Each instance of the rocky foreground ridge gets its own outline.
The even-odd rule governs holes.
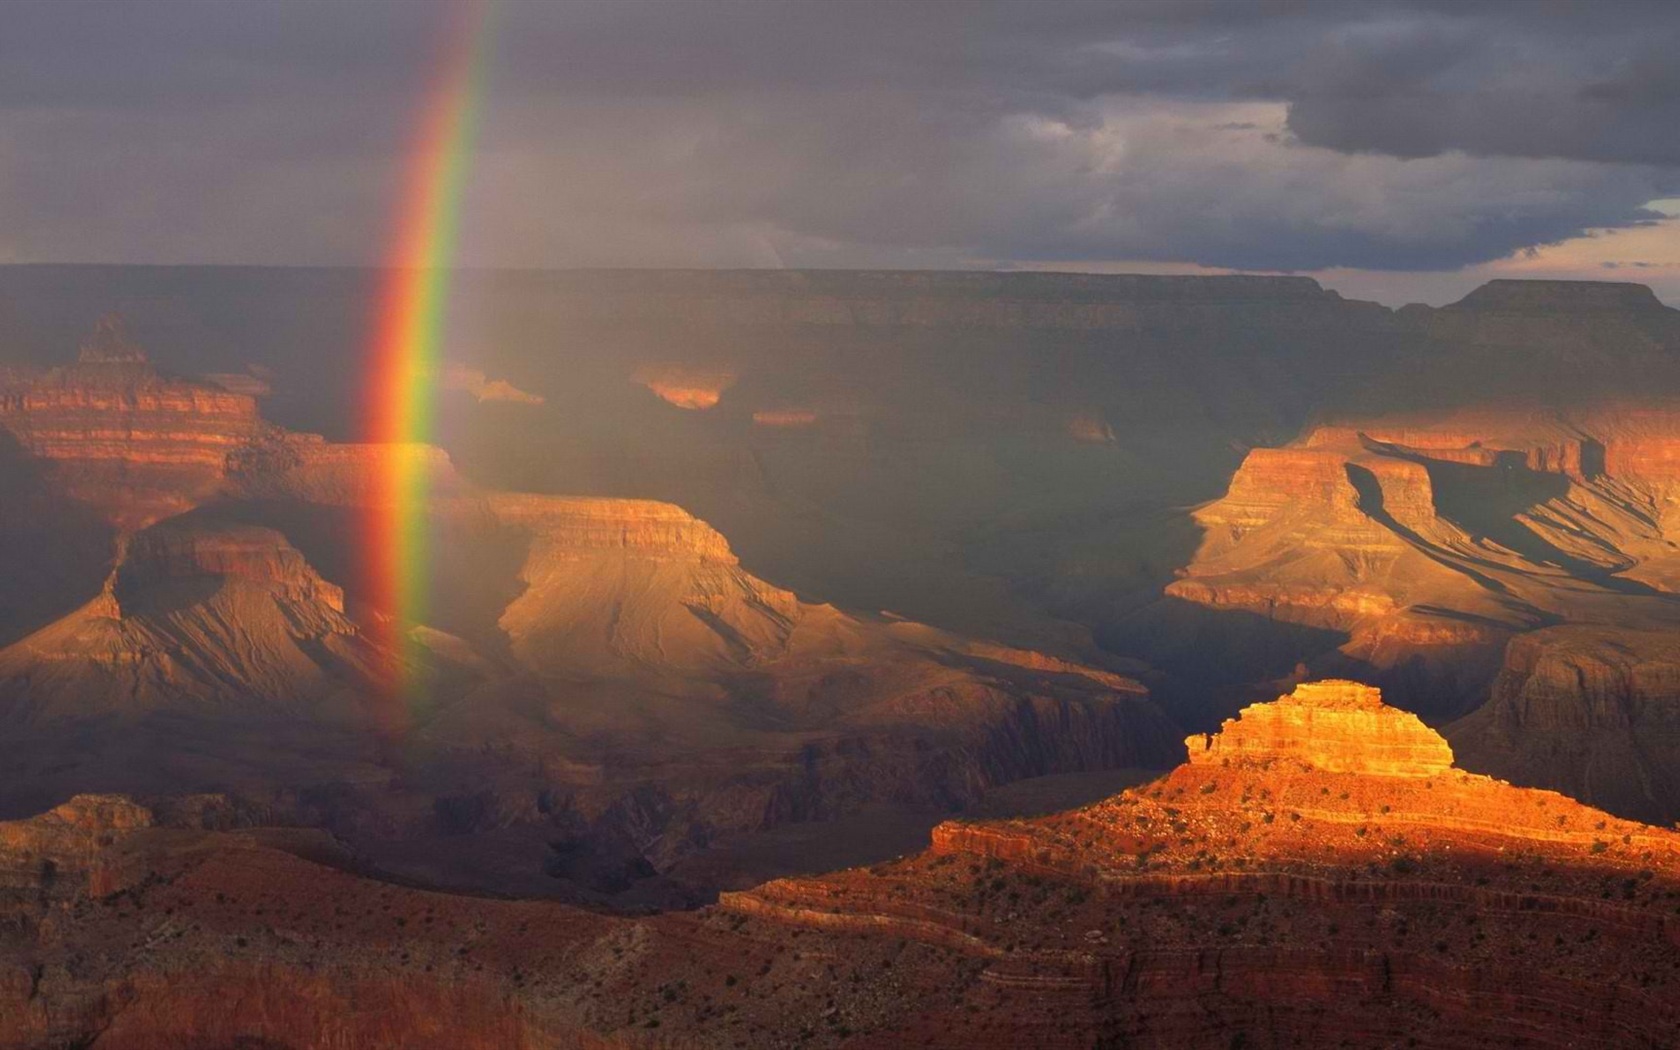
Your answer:
[[[556,1047],[739,1046],[1347,1047],[1661,1047],[1680,1039],[1680,834],[1614,818],[1551,792],[1517,788],[1444,765],[1445,743],[1355,682],[1322,682],[1244,712],[1170,775],[1085,809],[1033,821],[941,824],[926,852],[872,868],[770,883],[696,913],[615,919],[554,904],[455,896],[382,883],[357,873],[357,860],[318,833],[251,827],[213,798],[154,813],[117,798],[81,798],[33,820],[0,825],[0,1045],[123,1048],[190,1045]]]

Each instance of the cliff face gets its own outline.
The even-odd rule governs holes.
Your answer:
[[[30,904],[60,904],[81,898],[102,897],[123,890],[141,875],[127,867],[121,855],[109,849],[119,837],[154,825],[153,813],[121,796],[79,795],[30,820],[0,823],[0,913],[13,922],[29,917]]]
[[[1221,498],[1193,512],[1204,531],[1198,550],[1165,595],[1214,612],[1239,612],[1340,632],[1300,658],[1315,670],[1375,674],[1405,702],[1435,717],[1455,717],[1484,698],[1509,637],[1553,622],[1618,623],[1636,631],[1679,623],[1666,596],[1677,582],[1675,502],[1680,423],[1671,411],[1647,402],[1586,403],[1572,410],[1522,406],[1335,420],[1313,427],[1289,447],[1251,451]]]
[[[288,1045],[645,1046],[1080,1047],[1119,1041],[1142,1047],[1293,1046],[1476,1048],[1496,1042],[1539,1048],[1664,1045],[1680,1037],[1680,985],[1672,964],[1680,939],[1670,904],[1680,885],[1680,836],[1611,817],[1558,796],[1456,771],[1433,755],[1396,776],[1389,741],[1326,733],[1330,721],[1398,717],[1348,683],[1327,683],[1259,707],[1214,740],[1215,755],[1085,809],[1037,820],[939,825],[928,851],[870,868],[769,883],[693,913],[617,919],[549,903],[439,894],[368,880],[321,840],[275,828],[226,833],[160,826],[144,811],[94,834],[59,814],[0,827],[0,866],[8,871],[0,1045],[99,1038],[124,1047],[270,1042]],[[1250,720],[1270,726],[1268,751],[1231,745]],[[98,887],[74,874],[100,866],[124,875]]]
[[[1680,648],[1672,631],[1635,630],[1617,626],[1555,626],[1512,639],[1486,705],[1447,728],[1468,766],[1522,783],[1555,789],[1613,811],[1667,825],[1680,818],[1680,780],[1674,772],[1680,759],[1680,737],[1673,728],[1680,705]]]
[[[252,397],[211,384],[159,375],[113,320],[107,319],[83,348],[79,364],[38,373],[15,372],[0,383],[0,425],[21,454],[52,464],[58,485],[75,499],[99,510],[114,526],[130,530],[185,510],[211,494],[225,476],[229,455],[256,439],[265,430]]]
[[[647,502],[496,496],[489,503],[497,519],[530,535],[529,552],[518,576],[524,590],[501,613],[498,623],[517,657],[527,666],[554,673],[600,672],[616,664],[638,665],[664,674],[752,666],[781,655],[805,610],[793,595],[744,573],[722,535],[675,506]]]
[[[272,588],[291,601],[317,603],[331,612],[344,613],[343,589],[324,580],[277,531],[254,526],[214,524],[204,527],[176,520],[142,531],[129,539],[113,586],[116,598],[130,593],[142,604],[149,589],[169,586],[175,581],[209,578],[244,581]]]

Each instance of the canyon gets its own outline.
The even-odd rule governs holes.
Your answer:
[[[811,715],[852,688],[812,677],[789,640],[826,647],[836,661],[904,666],[890,651],[943,662],[976,639],[1144,683],[1162,723],[1207,730],[1245,704],[1309,675],[1359,676],[1448,732],[1471,767],[1560,788],[1647,820],[1670,820],[1677,801],[1661,771],[1662,675],[1641,673],[1621,712],[1577,690],[1567,704],[1594,713],[1595,760],[1554,705],[1492,719],[1485,702],[1520,677],[1527,645],[1623,630],[1621,664],[1659,668],[1673,575],[1672,518],[1676,315],[1638,285],[1494,281],[1451,307],[1388,309],[1344,299],[1303,278],[1177,278],[1036,274],[665,272],[472,275],[457,291],[471,349],[449,363],[439,448],[396,451],[353,443],[351,346],[367,275],[354,271],[0,267],[0,319],[9,335],[9,436],[6,573],[28,584],[0,594],[0,640],[14,644],[96,600],[113,573],[114,537],[186,509],[194,527],[273,529],[345,597],[348,618],[360,615],[347,537],[390,455],[426,456],[456,550],[428,648],[445,691],[482,698],[512,738],[537,739],[532,720],[589,736],[595,703],[622,709],[638,729],[608,738],[637,767],[652,736],[706,748],[742,738],[694,731],[719,705],[797,750]],[[727,558],[603,551],[564,503],[582,492],[617,507],[679,507],[728,543]],[[119,308],[176,367],[224,378],[183,387],[132,359],[134,338],[114,330],[89,341],[92,361],[53,364],[90,315],[89,301]],[[23,410],[94,387],[200,399],[189,423],[139,408]],[[598,612],[617,587],[648,598],[616,639]],[[993,722],[1005,739],[1038,733],[1030,703]],[[311,636],[350,645],[329,674],[356,677],[362,641],[331,631]],[[484,495],[501,490],[562,500],[541,512]],[[1170,764],[1175,750],[1121,748],[1126,762]],[[577,550],[533,523],[569,519]],[[972,801],[978,787],[896,794]],[[808,684],[796,702],[758,668]],[[98,458],[121,433],[136,463]],[[674,624],[682,655],[647,651]],[[774,802],[776,812],[834,812],[823,804]],[[636,703],[622,706],[609,678],[635,683]],[[1010,770],[1053,771],[1057,762],[1009,759]],[[556,689],[599,701],[556,705],[542,699]],[[1019,678],[1021,670],[959,657],[972,668]],[[927,642],[906,620],[962,640]],[[898,672],[859,688],[897,690]],[[102,438],[88,412],[114,414]]]
[[[269,819],[332,828],[390,869],[420,880],[593,899],[632,891],[658,901],[704,899],[728,871],[694,884],[661,876],[722,836],[737,841],[791,822],[841,819],[873,806],[929,816],[975,803],[988,789],[1026,777],[1168,764],[1177,752],[1176,728],[1135,680],[1112,670],[975,640],[893,616],[861,616],[800,598],[745,571],[722,534],[676,505],[647,500],[510,493],[474,485],[436,447],[339,443],[265,423],[250,396],[157,371],[115,321],[104,321],[77,366],[13,371],[0,427],[16,441],[9,458],[49,502],[87,514],[98,553],[16,537],[40,571],[63,569],[54,608],[20,610],[0,651],[1,809],[17,814],[88,790],[154,797],[215,790]],[[434,620],[411,627],[423,697],[399,710],[381,697],[377,673],[392,658],[372,625],[391,612],[369,604],[355,568],[361,525],[382,495],[377,479],[404,458],[430,474],[432,527],[451,556],[435,570]]]
[[[1662,772],[1670,742],[1663,710],[1673,703],[1667,636],[1680,624],[1675,588],[1674,449],[1680,449],[1680,416],[1660,405],[1620,402],[1567,409],[1528,407],[1347,419],[1312,426],[1294,444],[1249,452],[1223,497],[1193,512],[1205,535],[1193,559],[1164,590],[1167,599],[1211,610],[1232,610],[1328,632],[1301,654],[1299,674],[1351,673],[1386,686],[1403,703],[1436,720],[1462,719],[1447,731],[1472,767],[1563,790],[1631,815],[1668,823],[1680,810],[1680,799]],[[1158,607],[1142,617],[1172,615]]]
[[[1351,303],[1305,279],[874,273],[485,273],[461,282],[462,337],[441,368],[437,445],[362,444],[349,401],[361,272],[0,268],[0,909],[0,1045],[793,1045],[1480,1046],[1497,1030],[1520,1046],[1662,1045],[1673,1040],[1673,854],[1680,565],[1680,316],[1634,285],[1496,281],[1445,308]],[[360,576],[365,528],[395,465],[425,471],[436,560],[426,622],[403,626],[411,702],[397,705],[377,686],[392,622]]]
[[[115,796],[81,796],[32,819],[0,824],[0,927],[8,968],[0,986],[0,1045],[195,1046],[234,1045],[688,1046],[1180,1046],[1283,1045],[1601,1047],[1667,1044],[1680,1032],[1673,902],[1680,893],[1680,836],[1614,817],[1549,791],[1520,788],[1456,769],[1443,739],[1357,682],[1322,681],[1247,710],[1216,733],[1191,739],[1192,760],[1162,777],[1084,808],[1039,819],[939,824],[926,849],[890,862],[726,893],[710,908],[644,917],[607,916],[556,903],[446,894],[371,878],[351,851],[316,830],[263,826],[211,797],[154,810]]]

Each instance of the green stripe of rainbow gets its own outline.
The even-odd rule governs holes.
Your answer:
[[[431,554],[429,513],[432,459],[424,446],[434,438],[434,419],[451,266],[455,256],[462,194],[468,175],[488,60],[491,0],[463,0],[457,5],[439,74],[430,86],[406,169],[385,276],[379,293],[368,381],[364,439],[392,446],[383,457],[363,535],[364,587],[373,608],[387,617],[380,620],[391,665],[383,670],[392,698],[412,702],[412,671],[418,664],[410,630],[427,619]],[[406,720],[405,704],[392,704],[391,718]]]

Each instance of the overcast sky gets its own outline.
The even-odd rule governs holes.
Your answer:
[[[1649,282],[1672,304],[1680,300],[1680,3],[1272,2],[744,2],[740,0],[500,0],[477,159],[463,212],[463,264],[499,266],[844,266],[1309,272],[1348,293],[1390,302],[1451,300],[1490,275],[1571,276]],[[443,0],[8,0],[0,18],[0,260],[361,264],[381,259],[408,139],[450,17]]]

